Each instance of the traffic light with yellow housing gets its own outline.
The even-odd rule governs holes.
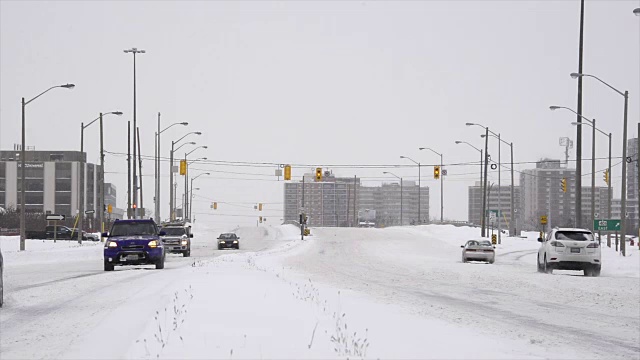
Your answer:
[[[439,179],[441,174],[440,173],[440,166],[434,166],[434,173],[433,175],[435,180]]]
[[[321,181],[322,179],[322,168],[316,168],[315,179],[317,181]]]
[[[607,185],[609,185],[609,180],[610,182],[609,175],[608,169],[605,169],[604,174],[604,180]]]
[[[291,180],[291,165],[285,165],[284,170],[284,180]]]
[[[179,174],[182,175],[186,175],[187,164],[186,160],[180,160]]]
[[[213,209],[216,210],[217,210],[217,202],[214,202],[213,205]]]
[[[563,192],[567,192],[567,182],[566,178],[562,178],[561,181],[561,188]]]
[[[260,203],[258,205],[258,210],[261,211],[262,211],[263,205],[264,204]]]

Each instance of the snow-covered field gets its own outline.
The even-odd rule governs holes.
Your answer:
[[[169,255],[164,271],[145,266],[116,268],[115,272],[103,272],[101,243],[86,242],[81,246],[74,242],[27,241],[27,251],[19,253],[17,237],[0,238],[0,244],[5,260],[5,307],[0,310],[0,359],[27,358],[250,358],[505,358],[640,358],[640,254],[637,247],[630,248],[628,257],[620,257],[614,250],[604,247],[602,277],[583,277],[577,272],[536,273],[536,233],[523,238],[503,237],[495,264],[461,263],[461,246],[466,240],[478,237],[478,229],[436,225],[379,229],[312,229],[312,236],[301,242],[298,229],[292,226],[273,226],[235,229],[240,237],[241,250],[217,251],[215,239],[222,230],[197,224],[191,258]]]

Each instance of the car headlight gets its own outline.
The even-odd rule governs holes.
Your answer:
[[[218,243],[223,244],[226,242],[223,240],[222,240]]]
[[[236,240],[234,240],[233,243],[238,243],[238,241]]]
[[[151,248],[156,248],[158,245],[158,241],[156,240],[151,240],[150,242],[149,240],[148,246]]]
[[[181,245],[187,245],[187,241],[188,240],[184,239],[181,241]]]
[[[108,241],[107,243],[107,247],[112,248],[116,248],[118,246],[117,243],[117,242],[112,241]]]

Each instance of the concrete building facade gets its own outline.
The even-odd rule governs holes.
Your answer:
[[[512,228],[512,221],[515,221],[516,228],[520,229],[519,225],[522,221],[518,218],[518,214],[521,213],[520,200],[521,202],[520,186],[514,186],[514,205],[515,217],[511,213],[511,185],[498,187],[495,183],[493,186],[489,186],[487,193],[488,193],[487,210],[501,210],[500,223],[496,219],[495,227],[499,226],[503,229],[507,230]],[[483,190],[479,180],[475,185],[468,188],[468,221],[473,224],[480,225],[483,205]]]
[[[28,150],[26,154],[25,165],[25,204],[27,212],[49,213],[62,214],[68,216],[75,216],[79,208],[79,199],[81,160],[86,160],[86,154],[74,151],[34,151]],[[21,185],[21,166],[20,151],[0,151],[0,207],[19,209]],[[99,183],[99,166],[91,163],[84,163],[85,196],[84,203],[85,210],[98,210]]]

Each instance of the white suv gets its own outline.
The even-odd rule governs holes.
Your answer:
[[[599,276],[601,269],[601,249],[590,230],[570,228],[555,228],[549,233],[545,239],[539,238],[538,241],[542,243],[538,251],[537,266],[539,272],[550,273],[555,269],[560,270],[583,270],[585,276]]]

